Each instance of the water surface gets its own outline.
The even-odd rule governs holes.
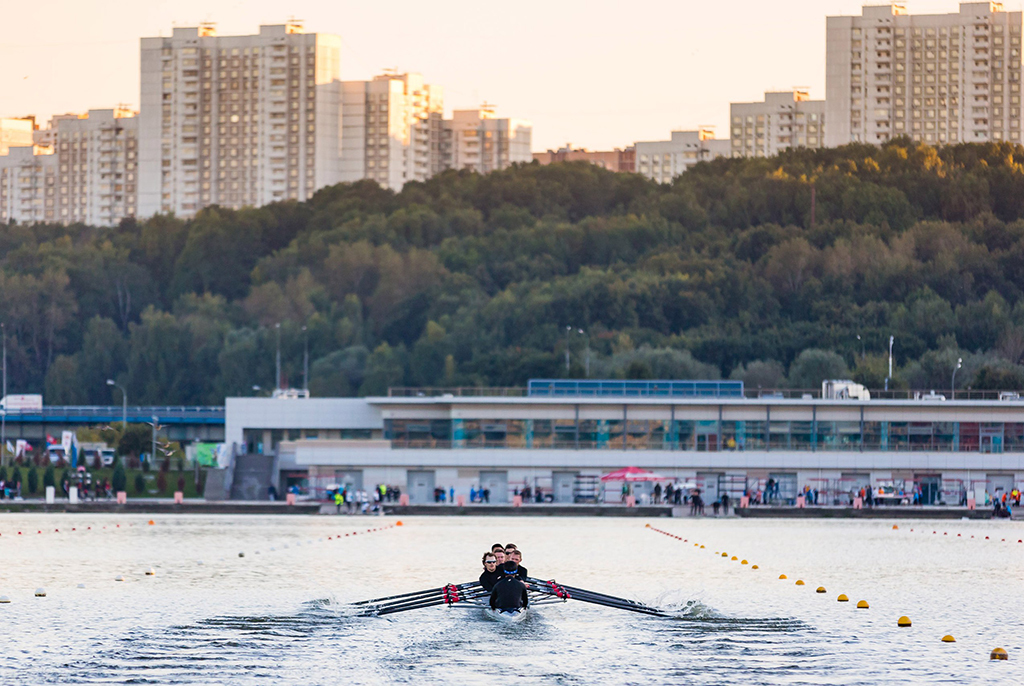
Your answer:
[[[1024,620],[1018,603],[1024,595],[1024,525],[1004,522],[900,522],[896,532],[889,521],[650,520],[651,525],[688,539],[686,543],[648,530],[640,520],[581,518],[403,518],[404,526],[368,533],[364,530],[394,523],[393,518],[258,516],[159,516],[148,526],[148,517],[62,514],[0,516],[0,592],[13,601],[0,607],[0,683],[295,683],[324,684],[437,683],[475,684],[515,678],[517,683],[594,684],[783,684],[1000,683],[1024,675]],[[660,619],[577,602],[545,607],[521,624],[506,627],[471,610],[433,608],[379,618],[353,617],[348,601],[471,580],[478,575],[480,554],[498,541],[519,544],[531,574],[672,609],[675,618]],[[1011,661],[992,664],[987,655],[997,645],[1009,650]],[[895,627],[901,614],[914,620],[910,630]],[[945,633],[956,635],[956,644],[941,643]],[[853,607],[862,598],[871,604],[867,611]],[[836,603],[838,593],[848,594],[852,603]],[[32,597],[41,585],[48,597]]]

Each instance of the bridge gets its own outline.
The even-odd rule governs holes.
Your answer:
[[[24,439],[31,441],[44,440],[47,434],[58,436],[60,431],[91,427],[101,427],[122,422],[123,406],[44,406],[42,410],[11,410],[6,413],[6,437],[10,440]],[[224,441],[225,407],[219,406],[128,406],[126,415],[128,423],[152,422],[155,416],[162,428],[160,434],[171,440],[185,442],[220,442]]]

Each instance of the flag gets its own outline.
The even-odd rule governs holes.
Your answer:
[[[16,452],[15,450],[16,457],[21,457],[26,455],[32,449],[30,444],[26,440],[18,439],[16,443]]]
[[[8,440],[6,444],[7,451],[12,454],[15,453],[15,446]]]
[[[47,446],[59,444],[56,438],[49,434],[46,435],[46,440]]]
[[[74,439],[75,434],[71,431],[62,431],[61,444],[64,450],[65,455],[70,455],[72,446]]]
[[[78,451],[76,443],[72,443],[70,455],[71,455],[71,462],[72,467],[77,467],[78,459]]]

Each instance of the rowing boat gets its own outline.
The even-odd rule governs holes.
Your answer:
[[[406,611],[446,605],[450,608],[480,608],[493,619],[509,623],[522,621],[532,608],[556,603],[561,604],[571,599],[612,608],[661,617],[669,616],[660,610],[640,602],[575,587],[562,585],[550,580],[527,578],[525,582],[529,597],[529,607],[507,613],[492,611],[489,606],[490,594],[476,581],[459,584],[448,584],[442,587],[357,602],[353,604],[361,616],[382,616]]]

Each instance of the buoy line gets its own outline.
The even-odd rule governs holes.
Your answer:
[[[965,541],[969,540],[986,541],[996,542],[996,539],[990,535],[983,535],[979,531],[977,535],[971,534],[965,537],[962,532],[957,532],[953,537],[949,531],[942,531],[942,536],[950,538],[960,538]],[[931,530],[929,534],[928,529],[918,531],[912,528],[908,532],[930,535],[939,536],[939,529]],[[1000,537],[997,542],[1008,543],[1015,543],[1012,534],[1009,538]],[[1018,544],[1024,544],[1024,538],[1018,538],[1015,542]],[[899,530],[898,525],[893,525],[892,530],[895,531]]]
[[[392,524],[333,534],[326,537],[326,541],[339,540],[347,537],[385,531],[405,525],[399,520]],[[47,598],[47,590],[43,587],[38,587],[33,594],[38,598]],[[155,568],[150,566],[141,575],[154,578],[157,574]],[[129,577],[123,574],[118,574],[113,577],[114,582],[125,582]],[[0,595],[0,604],[9,604],[13,601],[6,595]],[[324,542],[325,538],[321,535],[316,541],[309,539],[306,545],[311,545],[317,542]],[[237,558],[246,558],[246,551],[238,551]],[[85,583],[78,583],[76,589],[86,589]],[[281,544],[281,550],[289,548],[289,543]],[[120,523],[114,524],[114,530],[122,528]],[[149,527],[155,525],[155,520],[148,520]],[[196,564],[200,566],[204,565],[203,560],[197,560]],[[292,542],[297,547],[301,547],[301,541]],[[128,523],[125,528],[134,526],[134,523]],[[277,551],[276,547],[272,546],[269,551]],[[259,555],[261,550],[255,550],[254,554]],[[88,527],[84,530],[92,530],[92,527]],[[75,526],[70,531],[76,531]],[[101,530],[108,528],[104,525]],[[41,534],[43,530],[37,530]]]
[[[33,532],[31,527],[23,530],[10,530],[6,532],[0,532],[0,541],[6,537],[7,540],[15,539],[19,536],[25,536],[49,534],[72,533],[83,533],[91,531],[97,532],[105,530],[113,531],[126,529],[135,526],[135,522],[128,522],[122,528],[122,523],[114,523],[110,525],[96,526],[77,526],[51,529],[37,529]],[[154,523],[151,519],[149,525]]]
[[[686,538],[654,527],[649,524],[645,524],[645,528],[682,542],[690,542]],[[1005,649],[998,647],[991,651],[990,660],[1008,660],[1008,655]],[[899,617],[896,622],[898,628],[912,628],[912,620],[906,615]],[[855,608],[865,610],[871,609],[867,600],[862,599],[857,601]],[[954,635],[946,634],[939,639],[945,643],[956,643]],[[849,603],[849,597],[842,593],[837,596],[837,603]],[[823,585],[816,588],[816,594],[823,594],[828,593]],[[723,553],[714,552],[716,557],[728,558],[729,553]],[[705,545],[694,541],[693,546],[699,549],[705,549]],[[797,579],[794,586],[805,586],[806,584],[803,580]],[[787,580],[788,576],[784,572],[778,576],[779,580]],[[892,530],[899,530],[898,526],[894,524]],[[732,562],[738,559],[735,555],[731,557]],[[758,565],[753,565],[750,569],[758,569]],[[747,565],[747,560],[743,559],[742,563]],[[984,540],[990,540],[987,535]],[[935,534],[937,530],[931,532]]]

